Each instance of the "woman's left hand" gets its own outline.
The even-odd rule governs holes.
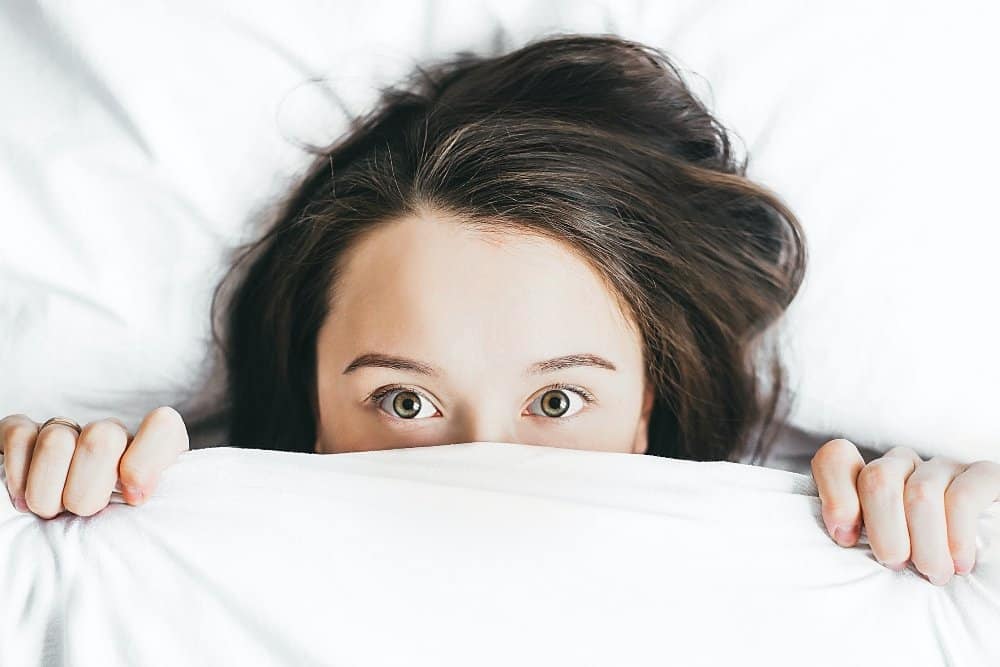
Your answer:
[[[968,574],[975,562],[977,517],[995,501],[1000,500],[1000,464],[990,461],[963,464],[944,457],[935,457],[925,462],[910,448],[896,447],[866,465],[856,445],[845,439],[834,439],[821,446],[810,463],[821,501],[823,520],[831,536],[841,546],[850,547],[857,543],[863,522],[874,557],[882,564],[895,570],[904,569],[909,561],[934,584],[943,585],[955,574]]]

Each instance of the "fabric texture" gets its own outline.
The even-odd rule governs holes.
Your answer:
[[[801,474],[733,463],[710,463],[504,443],[462,444],[331,455],[218,448],[188,451],[166,473],[146,505],[131,508],[115,493],[112,504],[91,518],[63,514],[49,521],[14,511],[4,493],[0,497],[0,665],[179,665],[546,665],[887,665],[975,667],[1000,664],[1000,502],[979,521],[977,564],[972,573],[938,588],[912,569],[896,573],[876,563],[865,540],[850,550],[835,545],[823,529],[813,480]]]

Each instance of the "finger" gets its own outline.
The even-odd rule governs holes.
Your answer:
[[[903,495],[905,512],[911,547],[910,559],[918,571],[926,575],[934,585],[942,585],[949,581],[954,572],[953,560],[949,549],[944,500],[945,491],[954,478],[965,469],[964,465],[943,457],[935,457],[917,466],[906,482]]]
[[[4,455],[4,466],[8,490],[15,508],[22,512],[29,511],[25,501],[25,491],[28,470],[38,431],[38,424],[26,416],[19,413],[0,420],[0,447]]]
[[[903,570],[910,555],[910,543],[903,503],[903,491],[906,480],[915,468],[919,457],[912,456],[901,448],[895,448],[881,457],[867,464],[858,475],[858,489],[868,540],[874,555],[879,562],[895,570]]]
[[[892,448],[885,453],[882,457],[898,458],[912,462],[915,467],[923,463],[923,459],[911,448],[897,446]]]
[[[76,444],[77,431],[63,424],[55,423],[47,426],[38,432],[29,468],[25,490],[25,501],[30,511],[43,518],[53,518],[65,509],[62,503],[62,494],[70,464]]]
[[[117,477],[118,463],[129,439],[128,429],[115,418],[88,423],[82,430],[77,440],[62,496],[62,502],[66,510],[81,516],[91,516],[108,505]]]
[[[820,496],[823,520],[830,535],[841,546],[849,547],[856,543],[860,534],[861,522],[861,508],[856,484],[858,475],[865,465],[863,458],[855,445],[847,439],[836,439],[828,442],[819,448],[811,462],[812,473]]]
[[[189,440],[186,428],[180,415],[172,407],[160,407],[150,412],[140,425],[133,440],[122,457],[119,466],[119,476],[122,482],[123,496],[128,503],[135,505],[140,504],[153,493],[163,471],[176,460],[180,453],[189,449]]]
[[[956,574],[967,574],[973,567],[975,560],[977,518],[991,503],[1000,500],[1000,464],[990,461],[978,461],[970,465],[952,481],[945,491],[944,500],[950,553],[953,559]]]

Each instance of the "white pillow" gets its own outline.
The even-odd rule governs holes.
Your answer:
[[[330,456],[224,448],[185,452],[143,507],[115,502],[90,519],[64,514],[47,521],[12,509],[5,493],[0,498],[0,665],[70,664],[91,665],[402,665],[443,667],[533,665],[844,665],[1000,665],[1000,502],[979,518],[977,563],[971,573],[936,587],[913,570],[893,572],[874,561],[866,537],[851,550],[835,545],[822,527],[815,487],[806,475],[726,462],[710,463],[504,443],[467,443]]]
[[[310,160],[296,142],[326,143],[346,130],[346,115],[367,111],[381,85],[395,83],[418,62],[501,43],[510,48],[554,32],[613,32],[665,49],[688,73],[692,84],[724,123],[742,137],[751,156],[750,173],[782,195],[803,220],[811,254],[806,280],[781,329],[795,397],[792,424],[825,437],[843,436],[883,450],[897,443],[964,459],[1000,458],[996,376],[1000,376],[996,295],[1000,266],[992,257],[1000,239],[993,201],[994,158],[1000,147],[993,68],[1000,59],[995,6],[965,1],[934,7],[915,3],[685,2],[662,3],[562,2],[316,3],[303,0],[261,5],[210,0],[196,3],[12,3],[0,7],[0,61],[7,91],[0,112],[0,414],[23,411],[38,419],[64,413],[82,422],[115,414],[134,427],[153,406],[180,403],[207,378],[208,296],[225,268],[225,249],[254,235],[250,223]]]

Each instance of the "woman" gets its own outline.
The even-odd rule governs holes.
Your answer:
[[[794,299],[804,275],[806,252],[800,223],[776,195],[748,179],[725,130],[687,88],[668,56],[655,49],[613,36],[564,35],[530,43],[517,51],[488,59],[467,54],[417,71],[405,87],[383,91],[382,103],[318,158],[282,203],[272,227],[238,254],[232,271],[215,295],[225,333],[216,338],[226,362],[228,439],[233,446],[328,453],[480,441],[507,442],[705,460],[763,458],[782,395],[783,369],[772,362],[765,384],[757,378],[765,334]],[[976,517],[1000,492],[998,465],[921,459],[910,449],[898,448],[867,464],[851,442],[837,438],[821,446],[812,462],[828,532],[842,547],[855,545],[863,523],[876,558],[897,570],[910,560],[936,584],[972,570]],[[78,428],[71,422],[38,424],[21,414],[0,421],[9,490],[19,508],[49,518],[65,510],[87,516],[104,508],[119,477],[128,503],[139,504],[152,491],[162,470],[190,445],[181,415],[166,406],[149,413],[134,435],[113,418]]]

